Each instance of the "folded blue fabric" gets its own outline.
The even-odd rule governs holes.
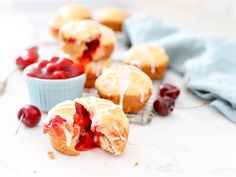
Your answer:
[[[145,13],[139,13],[134,15],[126,20],[124,26],[123,31],[127,37],[129,43],[132,45],[143,43],[152,43],[163,47],[166,51],[170,58],[170,68],[185,76],[186,78],[190,78],[191,80],[188,86],[195,94],[202,98],[209,100],[211,105],[215,107],[227,117],[234,122],[236,122],[236,43],[222,38],[205,34],[198,34],[179,28],[170,26],[163,23],[157,19]]]

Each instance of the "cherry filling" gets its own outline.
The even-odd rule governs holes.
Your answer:
[[[99,47],[100,43],[99,39],[97,39],[90,42],[88,42],[85,44],[87,47],[88,48],[84,51],[83,55],[79,58],[80,63],[85,66],[91,61],[92,61],[92,55],[94,55],[95,54],[98,47]]]
[[[75,149],[79,151],[84,151],[88,150],[93,149],[100,146],[99,137],[104,136],[103,134],[97,131],[97,127],[93,127],[91,130],[91,125],[92,121],[91,121],[89,112],[85,109],[83,105],[82,105],[78,103],[75,104],[76,112],[74,115],[74,121],[72,126],[73,128],[68,124],[66,120],[57,115],[51,119],[49,123],[48,124],[44,126],[44,133],[51,132],[49,133],[57,137],[64,137],[65,135],[64,129],[65,127],[68,131],[69,129],[72,134],[73,132],[73,137],[79,137],[75,146]]]
[[[79,59],[80,63],[85,66],[86,65],[91,61],[92,61],[92,54],[93,56],[96,52],[96,51],[100,45],[100,43],[99,39],[100,38],[96,39],[90,42],[85,43],[85,44],[87,47],[87,48],[83,53],[83,54]]]
[[[75,77],[80,75],[84,73],[84,66],[83,66],[80,64],[75,63],[69,59],[65,58],[60,59],[59,57],[52,57],[51,60],[43,60],[38,63],[38,65],[33,66],[29,71],[27,74],[28,76],[43,79],[66,79]]]
[[[89,112],[80,104],[78,103],[77,102],[75,106],[76,108],[76,112],[74,116],[74,124],[76,124],[80,126],[81,130],[81,132],[78,143],[76,144],[75,149],[79,151],[84,151],[98,147],[99,147],[99,145],[98,134],[94,131],[91,130],[91,121]]]

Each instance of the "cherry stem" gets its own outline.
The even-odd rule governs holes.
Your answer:
[[[190,78],[188,78],[179,89],[177,88],[166,91],[167,94],[170,93],[180,90],[186,86],[190,81]]]
[[[16,136],[19,130],[22,123],[22,121],[24,117],[24,115],[21,116],[19,121],[20,121],[18,125],[17,129],[15,133],[15,137]]]
[[[208,106],[208,102],[205,102],[199,105],[197,105],[186,107],[180,107],[176,106],[173,108],[180,109],[193,109],[200,108],[206,106]]]

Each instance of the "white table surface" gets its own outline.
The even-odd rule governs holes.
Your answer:
[[[1,115],[0,132],[0,176],[37,176],[41,177],[46,176],[94,176],[98,177],[111,176],[141,176],[180,177],[232,177],[236,176],[236,126],[217,111],[210,107],[206,107],[188,110],[176,109],[169,117],[165,118],[156,117],[148,126],[140,126],[131,124],[130,129],[130,133],[126,151],[121,157],[114,157],[109,154],[98,149],[81,153],[79,156],[75,157],[66,156],[57,152],[51,147],[48,137],[42,133],[42,123],[32,129],[22,126],[17,136],[14,136],[18,122],[16,117],[18,109],[29,101],[25,84],[21,72],[16,72],[9,82],[5,95],[0,98],[0,111]],[[13,58],[20,49],[29,44],[32,39],[31,31],[27,32],[29,26],[24,20],[20,22],[11,13],[5,12],[0,16],[0,20],[6,22],[4,26],[1,26],[0,59],[0,79],[4,77],[13,65]],[[177,106],[187,106],[198,105],[203,102],[188,91],[183,89],[177,102]],[[172,71],[168,71],[164,81],[179,86],[183,85],[183,79]],[[53,150],[56,158],[53,160],[48,157],[47,152]],[[18,24],[18,35],[15,29]],[[134,164],[138,161],[138,165]]]

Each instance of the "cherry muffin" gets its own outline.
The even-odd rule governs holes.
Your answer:
[[[142,44],[131,47],[127,52],[126,51],[122,57],[122,62],[126,64],[134,65],[138,67],[148,75],[152,80],[161,79],[163,78],[167,69],[169,62],[169,58],[167,54],[165,53],[164,49],[161,48],[151,44]]]
[[[76,4],[69,4],[71,5],[66,5],[61,7],[58,11],[57,15],[52,19],[52,21],[50,25],[50,30],[53,37],[58,38],[58,34],[61,27],[61,26],[70,21],[84,19],[91,19],[92,16],[90,11],[89,10],[89,9],[82,5]]]
[[[122,30],[122,26],[124,21],[129,15],[130,14],[126,11],[122,9],[115,7],[105,7],[98,12],[97,17],[98,21],[102,24],[109,27],[115,31],[120,31]]]
[[[114,65],[108,68],[103,70],[102,74],[98,77],[95,83],[95,87],[97,90],[100,97],[110,100],[116,104],[121,105],[125,113],[135,113],[139,111],[144,108],[152,93],[152,82],[150,78],[143,72],[138,68],[134,66],[121,64],[122,65]]]
[[[94,97],[88,97],[84,98],[80,98],[73,101],[71,100],[65,101],[59,104],[54,107],[49,111],[48,116],[44,124],[44,133],[48,133],[53,147],[60,152],[64,154],[71,155],[78,155],[80,151],[84,151],[92,149],[97,147],[110,153],[114,155],[119,155],[123,154],[125,149],[128,138],[129,130],[129,124],[128,120],[121,107],[107,100],[102,99]]]
[[[113,31],[107,27],[90,20],[79,20],[77,21],[72,21],[65,24],[60,30],[59,34],[59,38],[61,42],[61,46],[64,52],[70,55],[73,60],[77,62],[86,63],[90,61],[95,61],[102,60],[109,57],[112,53],[115,46],[115,35]]]
[[[106,59],[106,60],[97,61],[93,61],[86,65],[85,69],[86,77],[85,87],[88,88],[93,88],[95,86],[95,82],[98,76],[102,74],[103,69],[108,68],[111,64],[112,63],[110,59]]]

